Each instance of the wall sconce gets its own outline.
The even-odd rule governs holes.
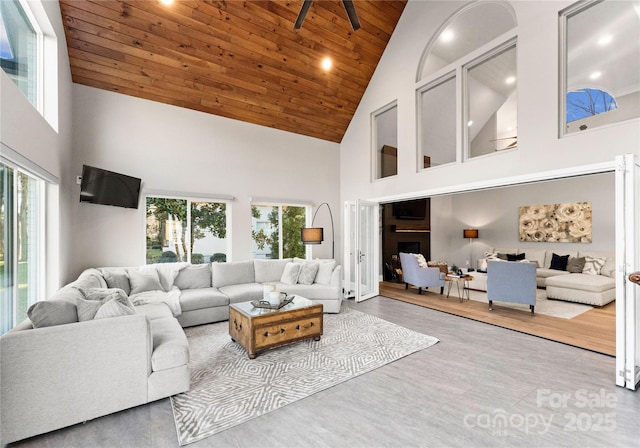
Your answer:
[[[479,236],[479,230],[477,229],[464,229],[463,232],[463,237],[469,239],[470,249],[470,265],[473,266],[472,251],[472,239],[477,239]],[[470,272],[475,270],[474,268],[470,267],[468,267],[468,271]]]

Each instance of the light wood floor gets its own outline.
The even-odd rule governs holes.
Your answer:
[[[402,447],[457,448],[480,447],[503,448],[552,447],[637,447],[640,430],[640,394],[615,386],[615,358],[403,302],[379,296],[360,303],[348,302],[349,307],[440,339],[435,345],[272,412],[188,446],[192,448],[287,448],[291,447],[340,448]],[[11,448],[152,448],[179,447],[169,398],[120,412],[17,443]],[[583,398],[587,394],[607,396],[607,404],[598,403],[585,407]],[[561,405],[549,399],[566,396]],[[577,431],[575,417],[579,415],[582,428]],[[507,424],[502,420],[495,421],[496,414],[505,416]],[[585,423],[592,423],[595,429],[587,429]],[[601,421],[606,414],[609,424]]]
[[[436,310],[537,336],[583,348],[605,354],[615,356],[615,301],[610,303],[603,307],[595,307],[571,319],[565,319],[515,310],[504,307],[500,307],[500,303],[494,303],[493,311],[488,310],[487,304],[472,300],[461,303],[454,297],[447,298],[442,295],[431,292],[424,292],[420,296],[416,289],[405,290],[404,284],[388,282],[380,282],[380,295]]]

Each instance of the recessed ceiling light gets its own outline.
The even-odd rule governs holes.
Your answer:
[[[174,0],[161,0],[159,1],[165,5],[170,5],[172,4]]]
[[[515,83],[516,79],[516,77],[514,76],[510,76],[505,79],[505,83],[510,85],[511,84]]]
[[[471,127],[473,124],[473,120],[469,120],[467,124],[468,127]]]
[[[595,71],[597,72],[593,72],[589,77],[591,80],[595,80],[601,77],[602,73],[599,71]]]
[[[330,70],[332,66],[332,62],[331,58],[327,57],[326,57],[322,60],[321,64],[322,68],[326,71]]]
[[[453,40],[454,36],[453,30],[447,29],[440,34],[440,40],[442,40],[444,42],[448,42],[452,40]]]
[[[599,46],[605,46],[611,43],[613,39],[613,36],[608,34],[609,35],[605,35],[601,36],[597,43],[598,43]]]

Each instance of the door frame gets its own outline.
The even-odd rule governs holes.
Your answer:
[[[615,212],[616,236],[616,367],[615,375],[617,385],[635,391],[640,380],[640,306],[638,302],[640,298],[639,287],[628,280],[628,275],[637,270],[640,264],[640,250],[638,246],[640,242],[637,236],[640,229],[640,220],[636,206],[640,201],[640,158],[631,154],[616,156],[616,208]]]

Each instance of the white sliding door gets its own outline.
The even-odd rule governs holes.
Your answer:
[[[630,154],[616,157],[616,293],[616,384],[634,391],[640,379],[640,286],[629,281],[628,277],[631,272],[640,271],[640,164],[638,156]]]

